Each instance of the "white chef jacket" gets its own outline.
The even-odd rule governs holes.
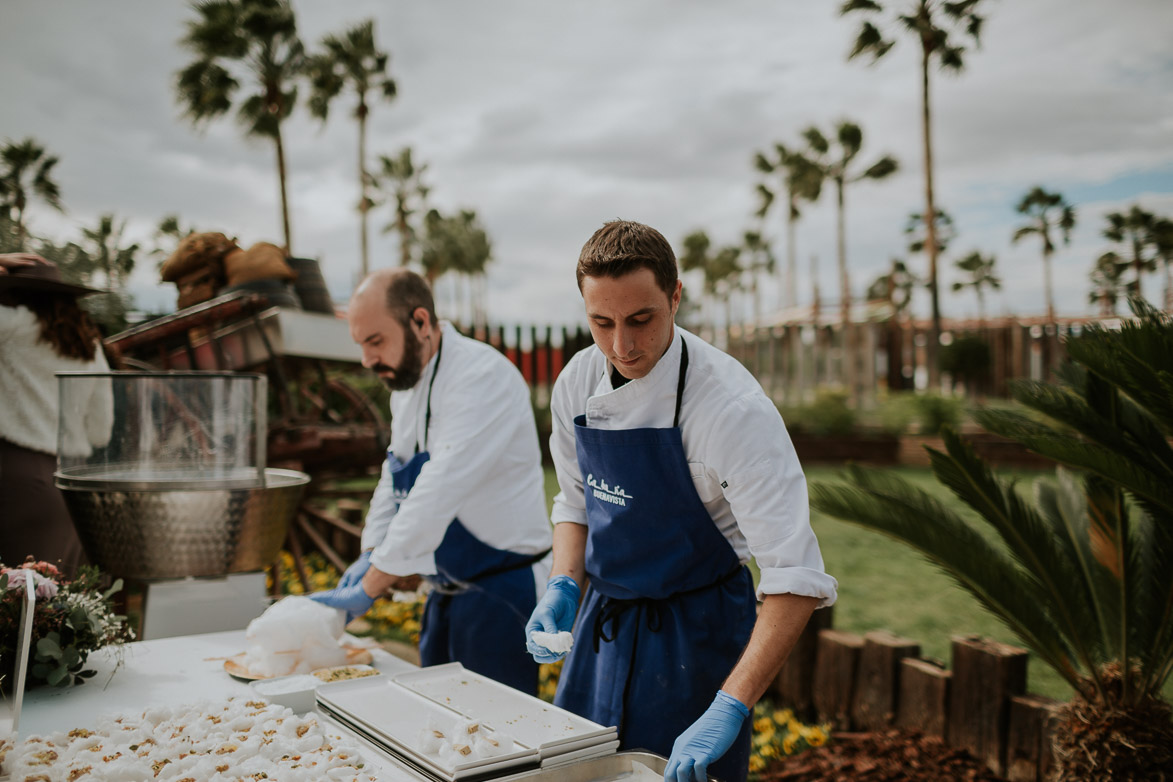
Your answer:
[[[585,413],[588,426],[599,429],[670,428],[673,424],[681,355],[681,339],[687,340],[689,357],[680,415],[683,445],[693,483],[711,517],[743,564],[753,555],[761,571],[758,595],[789,593],[820,598],[820,607],[832,605],[837,597],[837,580],[826,574],[818,543],[810,526],[808,496],[804,473],[778,410],[767,397],[756,380],[737,360],[677,326],[669,349],[648,375],[613,389],[609,364],[596,345],[576,354],[557,379],[551,402],[553,423],[551,450],[561,491],[554,500],[552,522],[587,524],[582,478],[576,455],[574,417]]]
[[[540,451],[528,387],[517,369],[493,347],[460,335],[450,323],[441,322],[442,342],[438,372],[436,355],[431,358],[413,389],[391,393],[392,452],[405,463],[419,450],[431,453],[409,494],[396,511],[389,466],[386,460],[367,515],[361,543],[364,549],[372,548],[371,563],[380,570],[395,575],[436,575],[434,556],[452,520],[457,517],[474,537],[491,547],[523,554],[537,554],[551,547],[551,530],[547,519]],[[547,560],[534,566],[536,582],[543,586],[550,567]],[[431,417],[425,442],[424,429],[429,386],[435,373],[431,394]]]

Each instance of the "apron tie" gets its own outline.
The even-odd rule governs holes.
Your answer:
[[[664,609],[666,604],[677,599],[722,586],[740,573],[743,566],[739,563],[716,581],[695,588],[674,593],[665,598],[641,598],[625,599],[604,597],[599,611],[595,618],[592,642],[595,653],[599,651],[600,642],[613,642],[617,636],[618,620],[631,608],[637,608],[637,624],[641,612],[646,618],[646,625],[651,632],[659,632],[662,627]],[[607,627],[609,622],[611,626],[609,633]]]

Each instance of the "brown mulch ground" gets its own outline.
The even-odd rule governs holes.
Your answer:
[[[948,747],[939,739],[893,730],[873,733],[835,733],[830,744],[808,750],[770,766],[758,778],[764,782],[941,782],[945,780],[961,782],[1005,782],[966,751]]]

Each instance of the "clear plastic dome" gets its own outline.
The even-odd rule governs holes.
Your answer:
[[[210,488],[228,489],[264,487],[266,476],[266,379],[263,375],[225,372],[108,372],[104,373],[59,373],[58,486],[81,488],[113,487],[145,491]]]

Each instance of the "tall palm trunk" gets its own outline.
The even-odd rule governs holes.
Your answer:
[[[361,98],[356,112],[359,131],[358,154],[359,189],[360,197],[359,201],[360,221],[360,247],[361,275],[365,279],[369,272],[369,253],[368,220],[369,201],[368,196],[368,177],[365,164],[367,106]]]
[[[1044,246],[1043,258],[1044,268],[1044,283],[1046,294],[1046,306],[1047,320],[1048,324],[1055,324],[1055,314],[1053,300],[1053,290],[1052,281],[1051,258],[1052,252],[1048,247]]]
[[[840,321],[843,343],[844,378],[852,404],[858,404],[859,391],[857,387],[856,346],[855,334],[851,324],[850,312],[851,304],[850,283],[847,269],[846,250],[845,205],[844,181],[841,176],[836,179],[837,213],[837,259],[840,281]]]
[[[922,38],[922,128],[924,143],[925,186],[926,206],[925,214],[926,234],[925,247],[929,263],[928,285],[930,293],[932,326],[926,348],[926,358],[930,391],[936,389],[939,384],[938,352],[941,330],[941,320],[939,304],[937,271],[938,249],[935,225],[935,207],[933,190],[929,79],[930,41]]]
[[[288,256],[293,255],[287,193],[287,178],[283,140],[279,122],[277,122],[274,135],[276,150],[279,179],[282,219],[285,242],[285,251]]]
[[[1134,258],[1133,263],[1136,276],[1136,288],[1135,295],[1139,298],[1143,298],[1142,285],[1143,275],[1144,271],[1143,266],[1143,257],[1142,248],[1140,242],[1134,235],[1132,242]]]
[[[787,261],[785,277],[783,283],[783,305],[789,309],[797,305],[797,270],[796,247],[796,225],[797,221],[794,197],[790,196],[788,200],[787,231]]]

